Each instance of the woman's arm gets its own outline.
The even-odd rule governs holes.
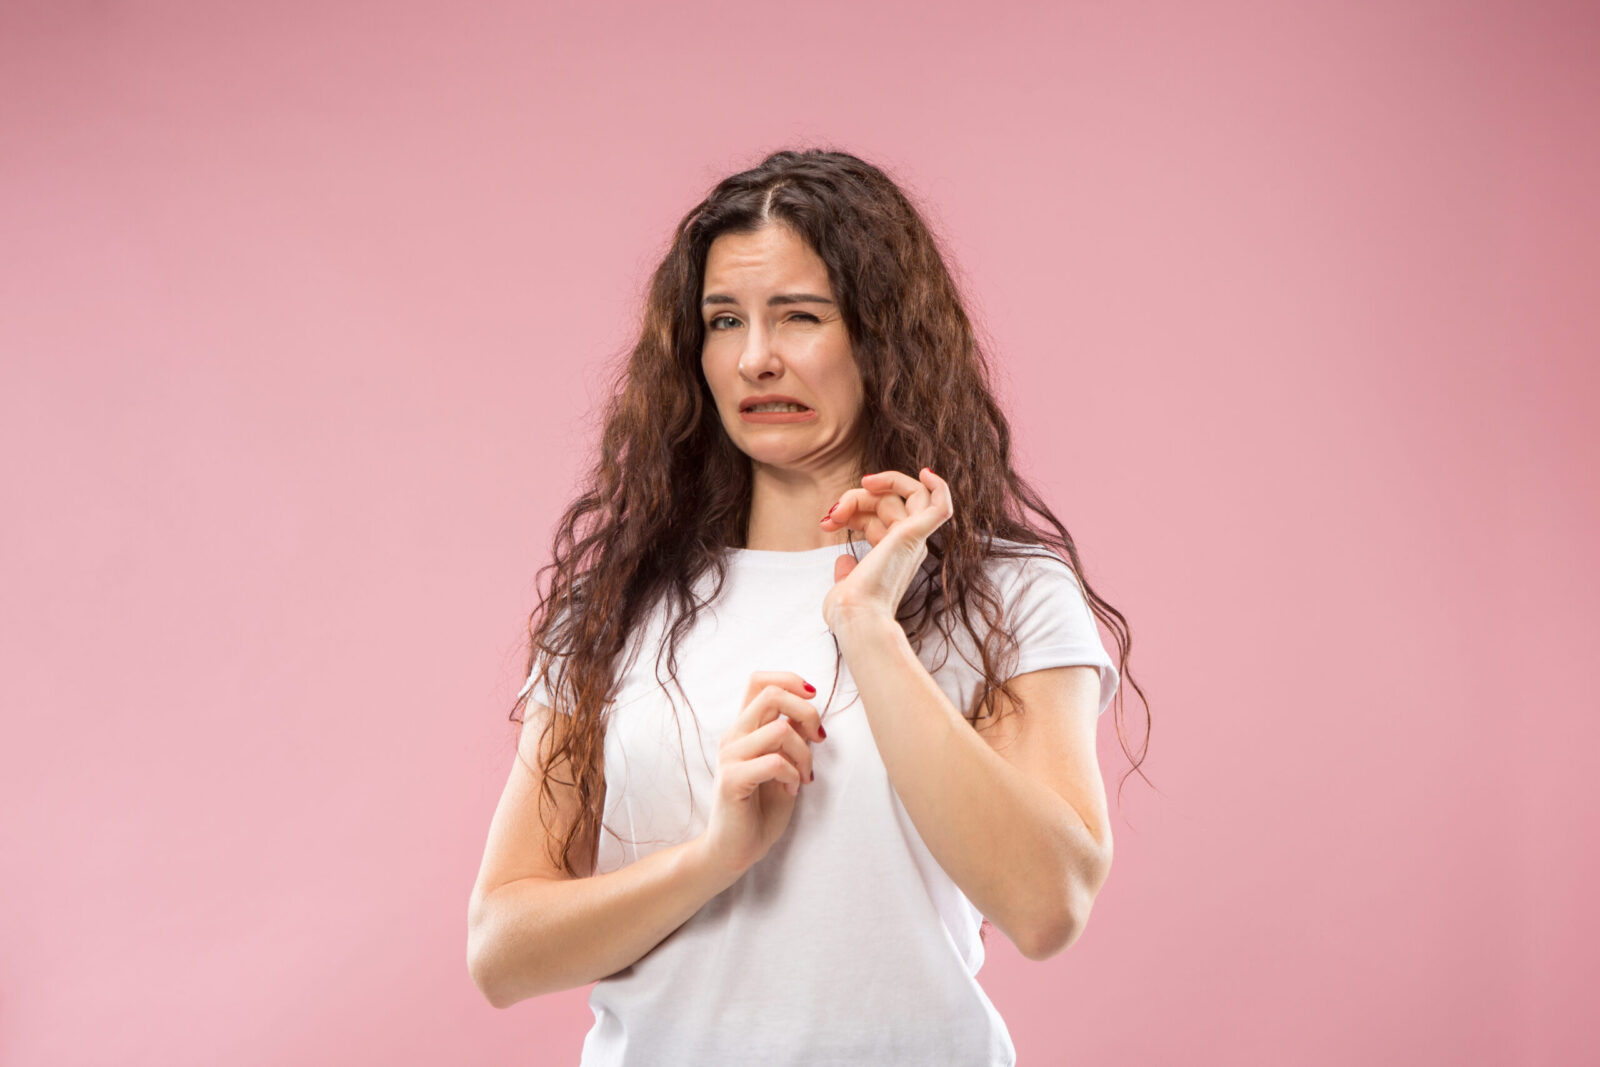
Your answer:
[[[469,900],[467,961],[471,979],[493,1006],[502,1008],[541,994],[576,987],[617,972],[640,959],[739,876],[711,863],[704,835],[653,853],[618,870],[594,876],[597,842],[593,833],[573,843],[574,871],[569,872],[552,858],[553,844],[573,831],[580,811],[569,761],[554,756],[554,735],[543,729],[553,712],[530,700],[530,718],[519,733],[518,752],[490,826],[482,864]],[[539,774],[554,759],[550,787],[555,803],[553,825],[547,826],[539,813]]]
[[[1081,930],[1110,862],[1109,835],[1094,836],[1088,819],[1053,788],[1023,772],[992,748],[961,715],[920,661],[896,620],[862,615],[835,631],[893,788],[932,856],[974,905],[1030,959],[1044,960],[1070,944]],[[1097,685],[1086,699],[1097,700]]]
[[[640,959],[738,878],[708,863],[703,851],[703,836],[662,849],[610,873],[581,878],[524,877],[473,897],[469,910],[468,968],[475,984],[493,1006],[504,1008],[531,997],[584,985],[619,971]]]

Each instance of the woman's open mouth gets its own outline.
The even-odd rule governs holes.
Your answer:
[[[817,415],[816,411],[797,404],[774,403],[757,405],[753,408],[740,411],[740,420],[751,423],[787,423],[809,421]]]

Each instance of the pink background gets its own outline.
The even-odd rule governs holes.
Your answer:
[[[259,4],[7,3],[0,10],[0,299],[4,744],[0,746],[0,1061],[9,1064],[573,1064],[588,1024],[587,987],[492,1010],[465,972],[465,909],[492,810],[510,766],[523,624],[550,532],[593,443],[600,368],[630,341],[645,278],[678,218],[719,178],[784,145],[833,144],[884,165],[929,207],[1000,361],[1023,464],[1080,542],[1092,581],[1134,624],[1134,671],[1153,699],[1149,761],[1115,804],[1116,868],[1079,943],[1038,965],[997,937],[981,979],[1010,1024],[1023,1064],[1577,1063],[1595,1055],[1597,962],[1595,613],[1600,69],[1592,4],[1173,3],[907,6],[901,5]],[[1108,713],[1099,740],[1111,790],[1128,768]]]

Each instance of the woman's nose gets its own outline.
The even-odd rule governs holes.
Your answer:
[[[747,343],[740,360],[740,369],[752,377],[778,364],[778,355],[769,332],[759,327],[753,327],[747,333]]]

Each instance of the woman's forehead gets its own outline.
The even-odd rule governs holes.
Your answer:
[[[827,267],[812,249],[796,236],[775,236],[769,229],[755,234],[724,234],[715,240],[708,255],[704,281],[704,294],[733,295],[732,290],[741,288],[807,292],[830,297]]]

